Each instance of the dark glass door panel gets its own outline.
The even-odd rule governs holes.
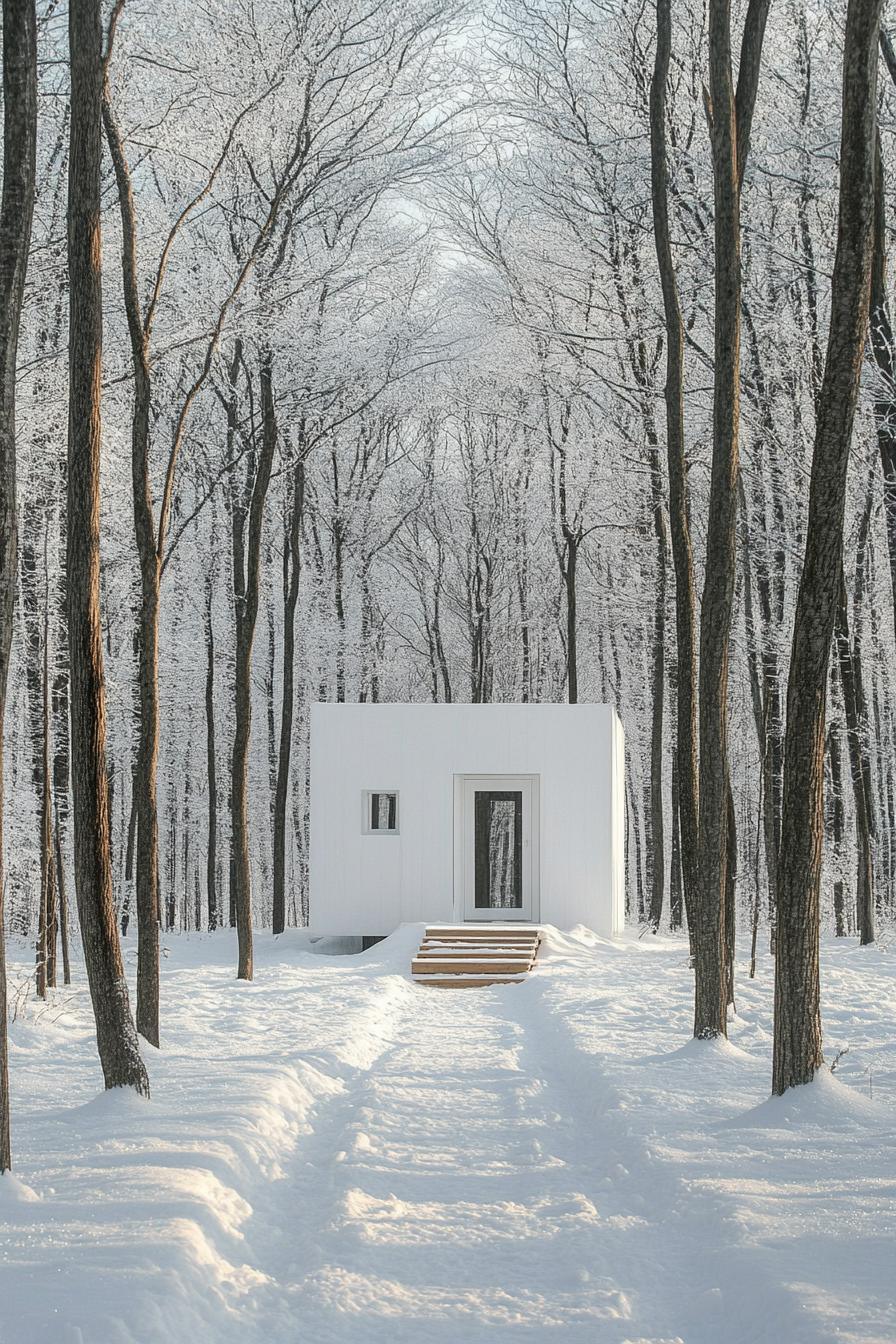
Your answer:
[[[522,791],[477,791],[475,795],[474,819],[475,869],[475,908],[480,909],[522,908]]]

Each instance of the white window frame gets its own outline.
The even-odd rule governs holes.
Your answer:
[[[400,832],[400,798],[399,791],[393,787],[363,790],[363,833],[367,835],[380,836],[397,836]],[[371,803],[372,797],[381,794],[393,795],[395,799],[395,825],[394,829],[374,828],[371,823]]]

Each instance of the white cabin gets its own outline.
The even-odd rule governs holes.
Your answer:
[[[311,706],[310,932],[321,935],[384,936],[404,922],[514,921],[552,924],[565,929],[581,924],[606,937],[621,932],[624,921],[624,736],[614,708],[604,705],[322,703]]]

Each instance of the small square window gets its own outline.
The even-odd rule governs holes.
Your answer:
[[[397,834],[399,829],[398,804],[398,793],[394,791],[366,791],[364,797],[364,828],[367,833],[376,834]]]

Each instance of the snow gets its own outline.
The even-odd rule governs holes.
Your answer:
[[[549,933],[535,971],[523,985],[451,992],[414,986],[408,969],[422,929],[411,924],[360,956],[311,945],[305,935],[258,936],[256,981],[237,983],[233,935],[167,937],[163,966],[163,1050],[146,1050],[154,1096],[98,1092],[100,1078],[83,979],[43,1007],[17,993],[11,1035],[15,1177],[0,1179],[0,1341],[4,1344],[262,1344],[400,1344],[421,1339],[466,1344],[561,1340],[570,1344],[828,1344],[833,1341],[891,1344],[896,1334],[896,982],[893,951],[829,942],[823,958],[826,1053],[838,1066],[784,1099],[769,1100],[772,966],[763,957],[756,982],[740,979],[730,1042],[690,1042],[691,986],[684,945],[671,939],[605,941],[584,929]],[[30,972],[28,951],[12,947],[12,988]]]

